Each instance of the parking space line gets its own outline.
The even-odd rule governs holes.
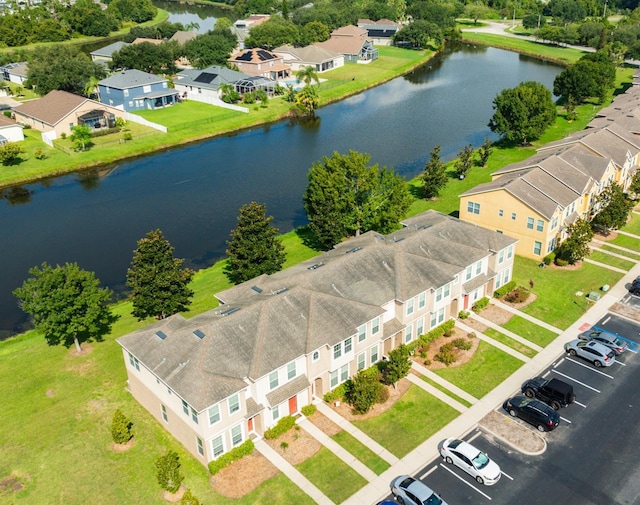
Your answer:
[[[513,481],[515,479],[509,475],[502,471],[501,470],[501,474],[509,479]]]
[[[480,436],[481,434],[481,432],[480,431],[476,431],[476,433],[469,438],[468,441],[470,443]]]
[[[611,379],[614,379],[614,377],[589,366],[586,365],[571,358],[565,358],[566,360],[574,363],[587,369],[591,371],[602,375]]]
[[[573,423],[569,420],[561,416],[560,415],[560,419],[564,421],[569,424],[571,424]]]
[[[584,408],[586,408],[586,405],[576,401],[574,401],[574,405],[575,404]]]
[[[468,482],[455,473],[454,471],[444,465],[444,464],[440,463],[441,467],[449,472],[454,476],[467,485],[489,500],[491,500],[491,497],[481,491],[473,485]]]
[[[601,391],[589,385],[571,377],[570,376],[556,370],[553,370],[555,373],[575,382],[576,383],[581,385],[596,392],[596,393],[600,393]]]
[[[626,366],[626,364],[621,362],[622,361],[616,360],[615,363],[619,364],[621,366]]]
[[[603,320],[601,324],[605,324],[611,320],[611,316],[609,316],[604,320]]]
[[[421,480],[423,479],[432,473],[437,469],[437,464],[430,469],[424,472],[422,475],[418,476],[418,479]]]

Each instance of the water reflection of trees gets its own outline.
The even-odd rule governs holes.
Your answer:
[[[233,9],[229,8],[224,8],[200,4],[191,4],[174,1],[159,1],[157,0],[152,3],[157,7],[167,11],[171,14],[190,14],[198,17],[199,19],[204,20],[211,18],[215,18],[226,17],[234,21],[235,17]]]
[[[443,50],[423,65],[415,69],[403,77],[412,84],[423,84],[428,78],[428,74],[440,69],[448,57],[454,53],[483,53],[488,50],[488,46],[470,44],[472,43],[448,42]]]
[[[13,187],[7,188],[0,190],[0,199],[5,199],[11,206],[29,203],[31,200],[31,196],[34,192],[23,186],[15,186]]]
[[[321,123],[321,117],[317,115],[312,116],[299,116],[295,117],[293,116],[289,117],[289,125],[298,125],[306,129],[311,130],[319,130]]]

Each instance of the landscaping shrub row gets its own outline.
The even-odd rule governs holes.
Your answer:
[[[264,437],[267,439],[275,439],[289,430],[295,425],[295,418],[292,416],[285,416],[279,420],[277,424],[264,432]]]
[[[505,296],[505,295],[516,287],[516,282],[514,281],[510,281],[498,289],[494,291],[493,297],[500,299]]]
[[[209,462],[208,467],[211,474],[214,475],[233,462],[251,454],[255,448],[252,440],[246,440],[244,443],[234,448],[216,459]]]

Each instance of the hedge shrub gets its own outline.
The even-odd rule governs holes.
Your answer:
[[[467,350],[471,349],[472,345],[472,343],[468,340],[470,339],[460,338],[455,338],[451,343],[458,349],[463,350]]]
[[[245,456],[251,455],[254,449],[254,445],[252,440],[246,440],[244,443],[232,449],[215,460],[213,460],[208,463],[208,467],[211,474],[214,475],[234,461],[238,460]]]
[[[512,303],[521,303],[527,300],[530,295],[530,291],[525,288],[519,285],[518,287],[509,292],[505,297],[505,301]]]
[[[448,366],[456,361],[457,358],[454,343],[450,342],[441,346],[440,350],[434,357],[435,360],[440,362]]]
[[[302,407],[301,410],[302,414],[306,417],[310,417],[311,416],[315,413],[317,409],[315,405],[311,404]]]
[[[556,255],[554,251],[552,251],[552,252],[545,256],[543,259],[544,264],[548,266],[549,265],[555,261]]]
[[[455,319],[450,319],[435,328],[424,334],[419,336],[417,340],[406,345],[412,353],[415,349],[419,347],[426,346],[438,338],[444,335],[445,331],[452,331],[455,326]]]
[[[499,289],[495,290],[493,295],[494,297],[499,299],[501,298],[516,287],[516,282],[514,281],[510,281],[499,288]]]
[[[285,416],[278,421],[276,425],[269,429],[264,432],[264,437],[267,439],[275,439],[289,430],[295,425],[295,418],[292,416]]]
[[[323,397],[323,400],[328,403],[330,403],[338,400],[342,400],[346,392],[346,388],[345,383],[341,384],[331,391],[326,393]]]
[[[488,297],[484,297],[479,300],[472,306],[472,310],[477,313],[486,308],[490,301]]]
[[[554,261],[556,265],[561,267],[566,266],[568,265],[568,261],[558,257],[556,257]]]

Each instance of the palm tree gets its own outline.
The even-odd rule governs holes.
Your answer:
[[[100,101],[99,90],[98,84],[99,80],[96,76],[91,76],[85,83],[84,88],[84,92],[85,96],[89,98],[95,93],[98,97],[98,101]]]
[[[199,30],[200,26],[197,22],[192,21],[184,25],[185,31],[195,31]]]
[[[315,110],[318,106],[318,96],[317,91],[315,87],[307,85],[301,90],[297,93],[296,98],[298,109],[306,115],[310,117],[315,117]]]
[[[307,66],[301,69],[296,72],[297,83],[304,81],[305,85],[308,86],[314,81],[319,85],[319,79],[316,70],[313,66]]]

